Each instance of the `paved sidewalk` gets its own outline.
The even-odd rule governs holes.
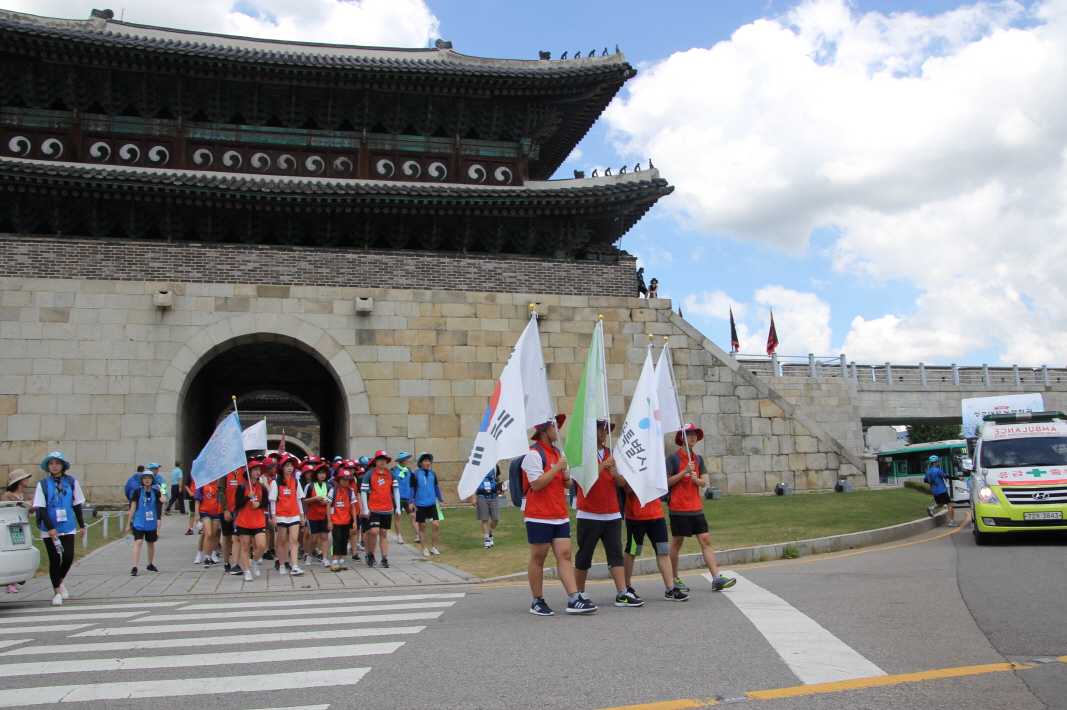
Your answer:
[[[275,573],[272,560],[261,563],[262,576],[246,583],[242,577],[224,574],[221,564],[205,570],[201,565],[192,565],[199,536],[185,536],[184,517],[164,518],[164,531],[156,547],[155,564],[161,571],[157,573],[146,572],[147,550],[142,548],[139,577],[130,577],[132,547],[122,538],[92,552],[74,565],[65,582],[74,599],[92,599],[161,596],[189,594],[250,594],[281,591],[393,588],[465,583],[479,581],[475,577],[442,563],[443,555],[425,559],[414,546],[396,543],[395,536],[390,535],[389,548],[390,569],[369,568],[362,562],[347,561],[350,569],[335,573],[317,563],[305,568],[306,575],[295,577]],[[0,603],[51,600],[52,593],[48,576],[32,579],[19,594],[0,594]],[[47,559],[42,555],[42,570],[47,570]]]

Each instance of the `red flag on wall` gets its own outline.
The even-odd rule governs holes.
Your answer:
[[[769,355],[775,352],[775,350],[779,343],[776,331],[773,315],[773,310],[770,311],[770,327],[767,342],[767,354]]]
[[[731,352],[737,353],[739,349],[739,341],[731,306],[729,313],[731,346]]]

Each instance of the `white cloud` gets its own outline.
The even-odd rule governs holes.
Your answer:
[[[242,0],[186,0],[176,3],[153,0],[124,0],[125,20],[133,23],[224,34],[342,44],[379,46],[426,47],[428,40],[437,37],[438,21],[423,0]],[[88,5],[78,0],[8,0],[4,4],[7,9],[47,16],[88,19]],[[122,10],[113,6],[117,19]]]
[[[651,156],[678,190],[664,205],[697,229],[802,252],[813,229],[832,226],[839,236],[830,251],[835,269],[841,276],[910,281],[923,293],[910,309],[869,319],[855,318],[841,348],[851,357],[876,361],[966,361],[966,354],[993,346],[1003,361],[1032,364],[1067,360],[1067,292],[1059,275],[1067,259],[1067,0],[1049,0],[1028,10],[1017,2],[981,2],[928,18],[911,13],[855,15],[843,0],[807,0],[782,17],[748,24],[714,47],[677,53],[639,76],[605,114],[626,155]],[[830,347],[829,328],[820,321],[795,337],[819,354]],[[786,345],[785,311],[774,306],[784,353],[797,351],[801,343]]]

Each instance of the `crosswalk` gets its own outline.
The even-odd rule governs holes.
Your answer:
[[[0,708],[127,700],[138,701],[138,707],[151,708],[150,698],[212,696],[211,707],[263,708],[245,703],[237,694],[303,690],[302,701],[314,703],[315,688],[356,685],[377,663],[400,648],[466,595],[460,592],[368,596],[364,595],[243,600],[235,599],[222,603],[196,601],[66,605],[50,614],[48,609],[24,607],[0,610],[0,678],[6,679],[0,698]],[[326,710],[330,704],[291,705],[284,710]]]

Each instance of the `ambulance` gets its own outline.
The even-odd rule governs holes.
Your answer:
[[[978,430],[972,461],[971,500],[974,513],[972,528],[976,543],[980,545],[991,544],[999,533],[1048,530],[1067,530],[1067,415],[1061,412],[1036,411],[999,415],[985,415]]]

